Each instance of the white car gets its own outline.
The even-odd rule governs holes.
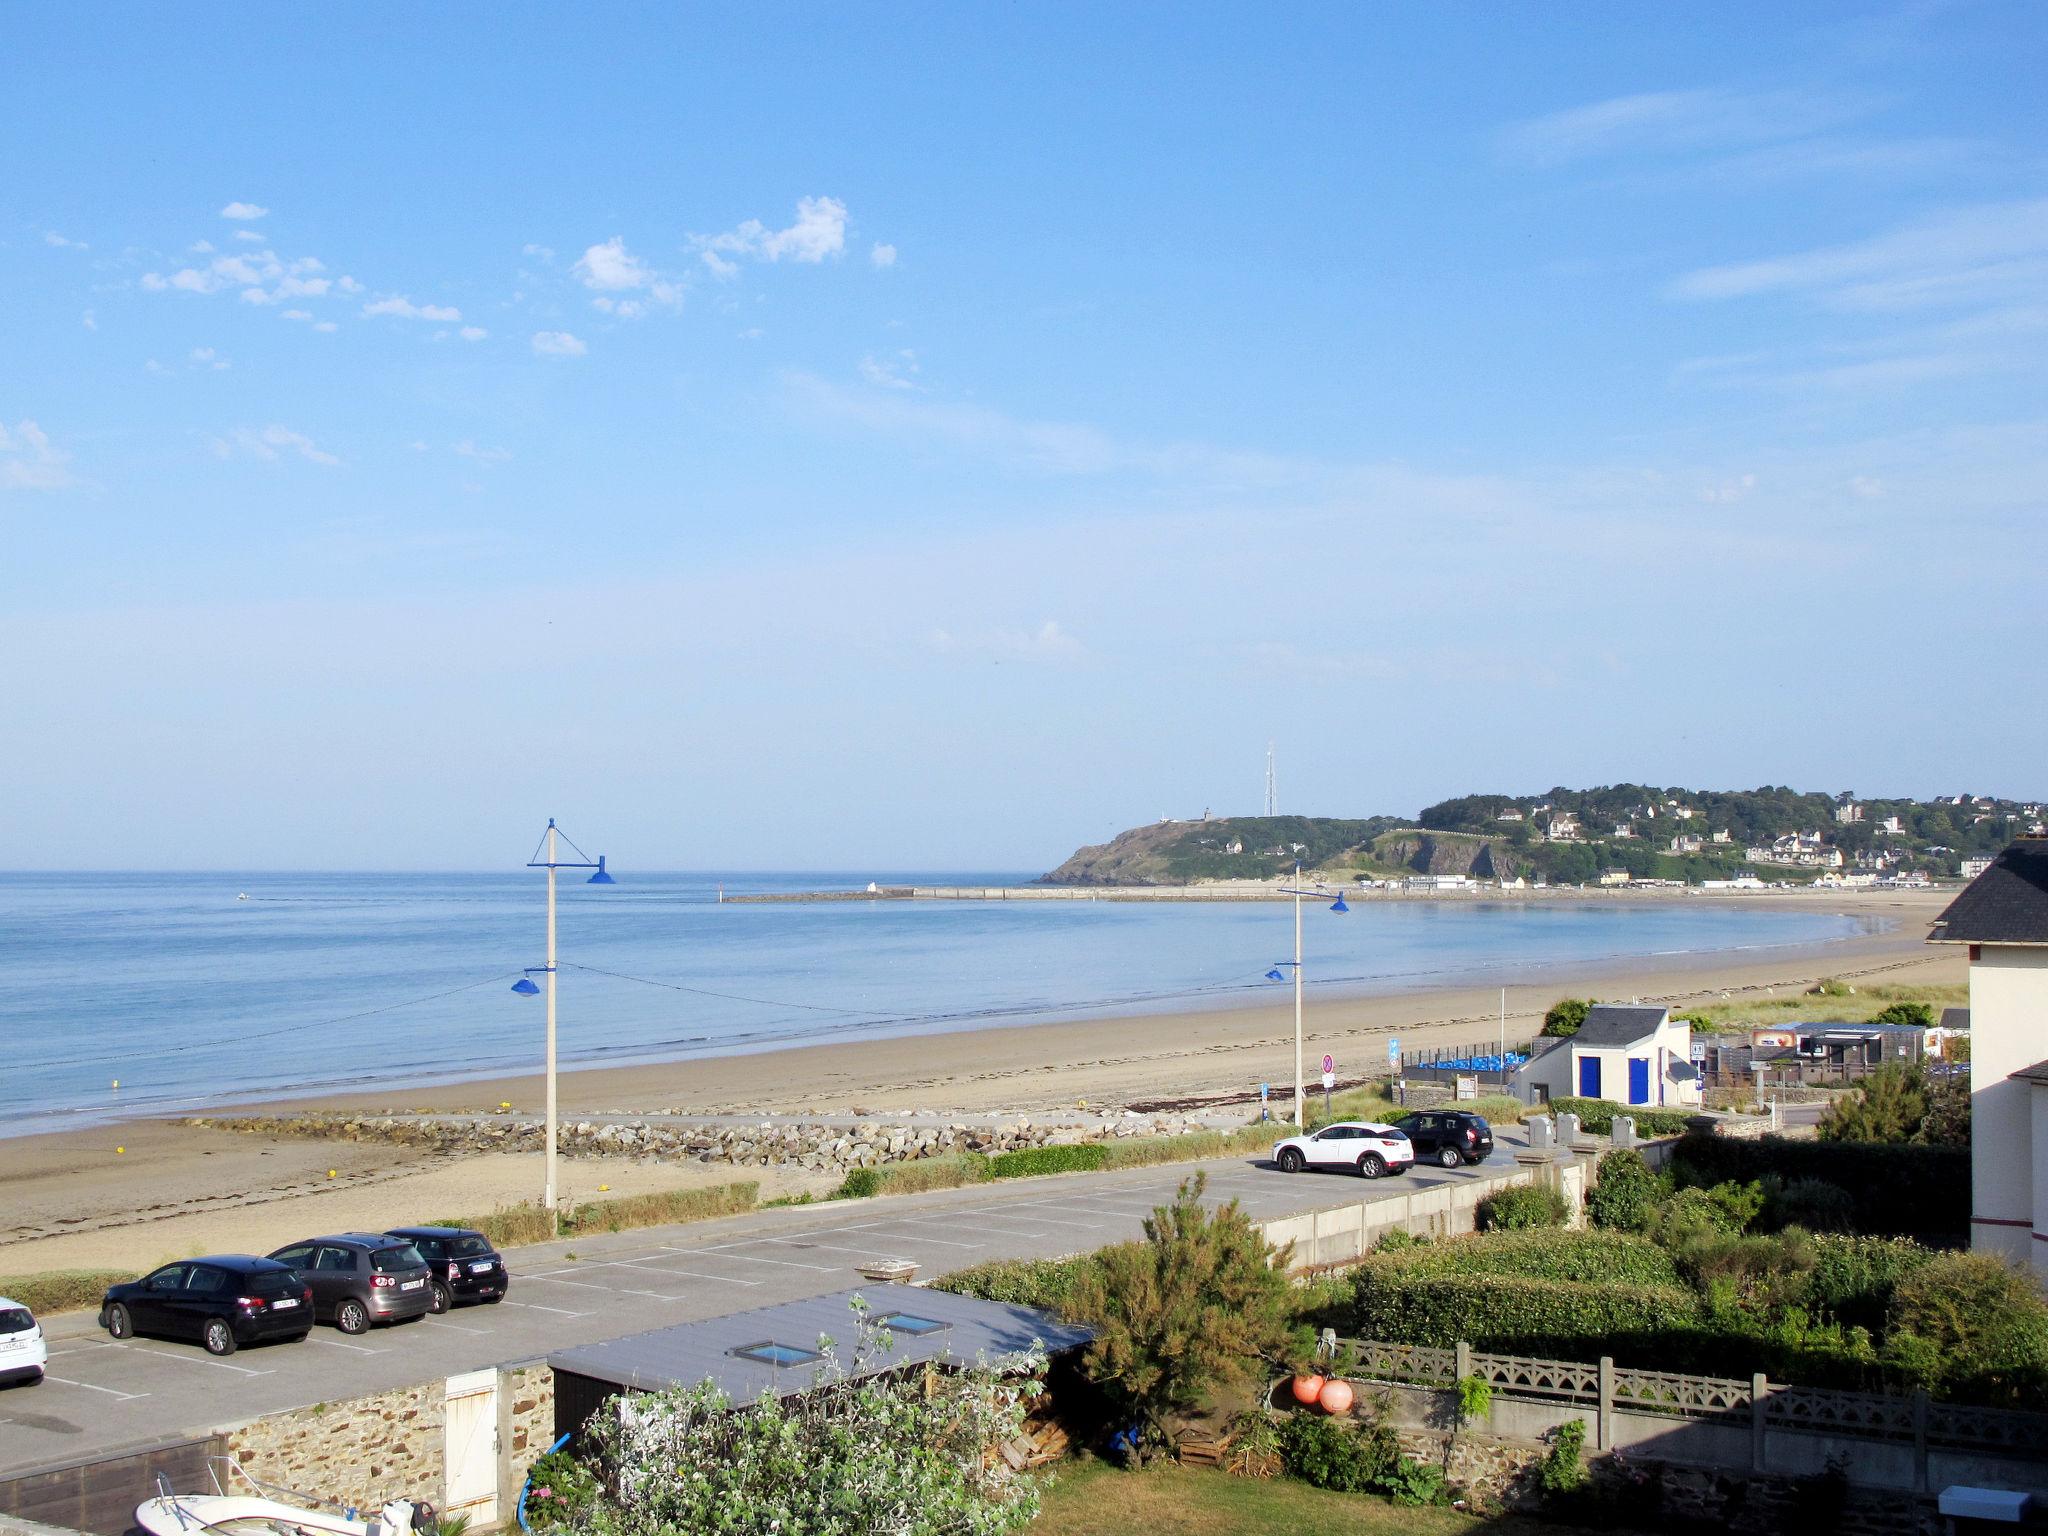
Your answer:
[[[0,1296],[0,1385],[37,1384],[43,1379],[47,1358],[47,1351],[42,1331],[28,1308],[4,1296]]]
[[[1395,1127],[1368,1122],[1339,1122],[1312,1133],[1291,1137],[1276,1144],[1272,1159],[1283,1172],[1294,1173],[1307,1169],[1351,1171],[1369,1179],[1406,1171],[1414,1164],[1414,1148],[1404,1132]]]

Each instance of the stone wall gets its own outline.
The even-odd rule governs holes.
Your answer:
[[[522,1482],[533,1461],[550,1449],[553,1436],[554,1375],[544,1363],[510,1369],[505,1372],[504,1385],[510,1395],[510,1413],[509,1460],[518,1480]]]
[[[361,1509],[374,1510],[393,1498],[425,1499],[439,1504],[443,1494],[444,1383],[438,1379],[429,1383],[270,1416],[222,1432],[228,1449],[256,1479]]]

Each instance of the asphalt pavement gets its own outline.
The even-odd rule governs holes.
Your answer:
[[[322,1324],[303,1342],[249,1346],[218,1360],[194,1344],[147,1339],[112,1341],[87,1313],[50,1319],[48,1376],[40,1386],[0,1390],[0,1478],[187,1437],[263,1415],[367,1394],[476,1369],[540,1359],[560,1348],[830,1292],[859,1282],[856,1267],[891,1258],[914,1261],[922,1280],[989,1259],[1059,1256],[1139,1236],[1143,1219],[1199,1167],[1212,1199],[1236,1198],[1259,1221],[1394,1196],[1447,1181],[1494,1180],[1515,1174],[1520,1135],[1497,1127],[1498,1149],[1481,1167],[1446,1171],[1432,1166],[1372,1183],[1333,1173],[1286,1175],[1258,1162],[1231,1159],[1148,1169],[1027,1179],[924,1194],[761,1210],[738,1217],[539,1245],[507,1253],[512,1282],[507,1299],[347,1337]]]

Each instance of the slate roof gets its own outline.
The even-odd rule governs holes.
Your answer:
[[[1970,1008],[1965,1006],[1950,1006],[1943,1009],[1940,1016],[1938,1027],[1944,1030],[1968,1032],[1970,1028]]]
[[[948,1325],[940,1331],[920,1336],[893,1333],[894,1348],[870,1364],[867,1375],[930,1359],[970,1364],[980,1355],[992,1361],[1041,1343],[1050,1357],[1085,1345],[1093,1335],[1086,1327],[1066,1324],[1041,1310],[904,1285],[881,1283],[556,1351],[547,1358],[551,1369],[589,1377],[626,1389],[651,1392],[713,1380],[734,1403],[745,1404],[770,1391],[788,1395],[814,1383],[822,1362],[775,1366],[733,1356],[732,1350],[769,1341],[814,1351],[822,1334],[836,1341],[841,1362],[850,1366],[856,1330],[850,1303],[856,1295],[866,1298],[873,1319],[896,1311]]]
[[[1652,1034],[1662,1026],[1668,1014],[1668,1009],[1650,1005],[1618,1005],[1598,1004],[1589,1009],[1583,1025],[1570,1039],[1574,1045],[1597,1048],[1612,1048],[1630,1045]]]
[[[1929,943],[2048,944],[2048,838],[2027,838],[2013,842],[1949,904],[1930,930]]]
[[[2048,1086],[2048,1059],[2008,1075],[2010,1080],[2021,1081]]]

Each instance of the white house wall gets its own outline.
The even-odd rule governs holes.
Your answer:
[[[2011,1075],[2048,1057],[2048,948],[1984,945],[1970,968],[1973,1217],[1972,1246],[2048,1271],[2048,1238],[2033,1240],[2048,1230],[2035,1196],[2048,1174],[2029,1084],[2010,1080]]]

